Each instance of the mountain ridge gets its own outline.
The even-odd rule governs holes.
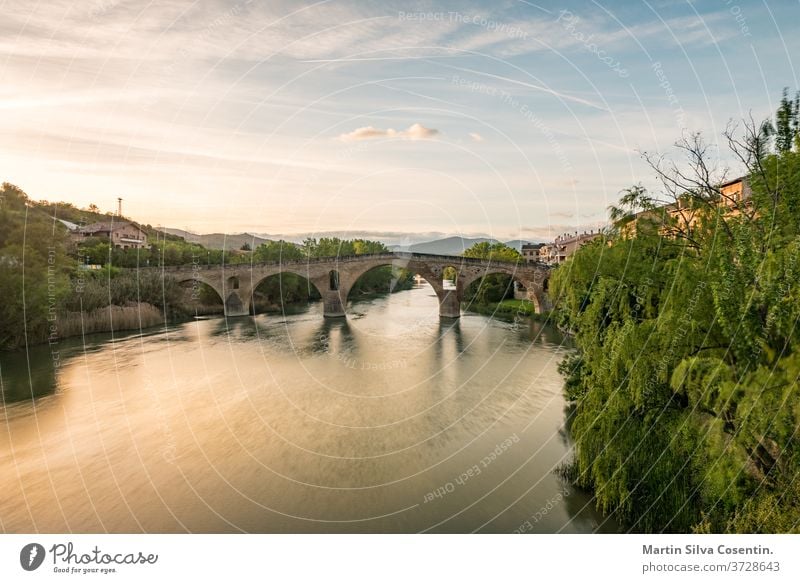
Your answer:
[[[278,240],[278,235],[271,239],[267,236],[248,233],[227,234],[223,233],[197,234],[184,229],[172,228],[158,228],[159,231],[184,238],[187,242],[198,243],[210,249],[220,249],[235,250],[240,249],[245,243],[254,249],[259,245]],[[463,237],[458,235],[407,244],[386,244],[391,251],[403,251],[441,255],[461,255],[469,248],[475,244],[485,242],[493,244],[502,242],[494,238],[486,237]],[[525,240],[516,239],[504,243],[520,252],[521,245],[532,243]],[[294,236],[295,241],[301,236]]]

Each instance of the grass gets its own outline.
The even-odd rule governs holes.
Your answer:
[[[465,309],[478,313],[506,319],[513,319],[516,317],[528,317],[538,319],[541,315],[535,313],[535,308],[533,303],[529,300],[511,299],[507,299],[499,302],[484,304],[479,304],[473,303],[469,304],[465,304]]]
[[[495,304],[497,311],[503,312],[516,313],[522,316],[529,316],[535,312],[534,304],[530,300],[511,299],[507,299]]]

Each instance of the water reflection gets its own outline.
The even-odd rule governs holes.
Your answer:
[[[294,314],[263,314],[253,318],[200,320],[143,335],[101,336],[60,343],[61,366],[55,371],[47,346],[29,351],[31,367],[17,354],[0,355],[4,396],[20,401],[4,408],[4,430],[0,432],[0,513],[6,531],[295,532],[513,532],[529,521],[531,532],[614,530],[594,512],[586,494],[565,487],[555,471],[572,454],[566,433],[562,382],[556,368],[566,343],[555,330],[537,323],[521,327],[471,314],[455,321],[439,321],[435,295],[426,287],[358,303],[349,319],[323,319],[319,303]],[[30,386],[36,387],[36,407],[30,401]]]
[[[62,357],[58,350],[51,351],[48,345],[32,347],[29,351],[16,351],[8,353],[0,353],[0,394],[4,403],[11,403],[39,398],[54,393],[56,388],[56,375],[57,369],[60,365]],[[35,366],[29,366],[29,361],[33,362]]]

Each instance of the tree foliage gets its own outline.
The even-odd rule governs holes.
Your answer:
[[[775,147],[778,152],[785,152],[797,147],[797,140],[800,133],[800,92],[796,93],[794,99],[789,98],[788,88],[784,88],[781,101],[775,116],[774,122],[770,123],[765,126],[767,136],[774,137],[775,143]]]
[[[775,154],[763,149],[761,126],[745,122],[743,135],[732,128],[725,134],[734,153],[745,163],[753,194],[749,201],[724,201],[719,186],[726,173],[714,174],[714,163],[699,134],[678,143],[688,159],[684,165],[661,158],[647,157],[665,189],[661,203],[673,204],[671,212],[662,212],[654,228],[637,229],[635,238],[611,234],[587,244],[553,274],[550,290],[557,302],[560,323],[575,332],[579,352],[562,362],[567,394],[577,404],[571,428],[576,445],[575,469],[578,483],[594,490],[599,508],[615,515],[635,531],[800,531],[800,449],[798,443],[800,420],[800,327],[800,153],[777,144]],[[638,186],[624,193],[616,218],[635,216],[632,208],[658,210],[656,199]]]
[[[474,258],[506,262],[516,262],[522,260],[522,255],[515,249],[503,243],[498,242],[492,243],[484,241],[474,244],[463,252],[463,256],[469,258]]]
[[[4,183],[0,192],[0,301],[0,349],[16,348],[27,342],[42,342],[48,338],[57,312],[70,290],[69,274],[74,266],[74,261],[66,255],[68,237],[63,226],[33,207],[24,191],[11,184]]]

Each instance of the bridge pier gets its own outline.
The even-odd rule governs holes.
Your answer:
[[[231,291],[224,302],[224,315],[227,317],[249,316],[249,298],[245,297],[244,301],[238,291]]]
[[[450,318],[448,319],[460,318],[461,313],[460,308],[460,302],[458,298],[457,290],[444,290],[442,294],[439,298],[439,314],[440,318]]]
[[[323,314],[325,318],[346,317],[345,306],[345,302],[339,290],[330,290],[323,292]]]
[[[553,306],[547,294],[536,290],[538,291],[529,292],[528,299],[534,304],[536,313],[540,314],[548,312],[552,310]]]
[[[537,277],[535,275],[533,279],[525,280],[521,282],[525,289],[523,296],[534,304],[535,313],[539,314],[551,311],[553,307],[546,292],[546,283],[543,277]]]

